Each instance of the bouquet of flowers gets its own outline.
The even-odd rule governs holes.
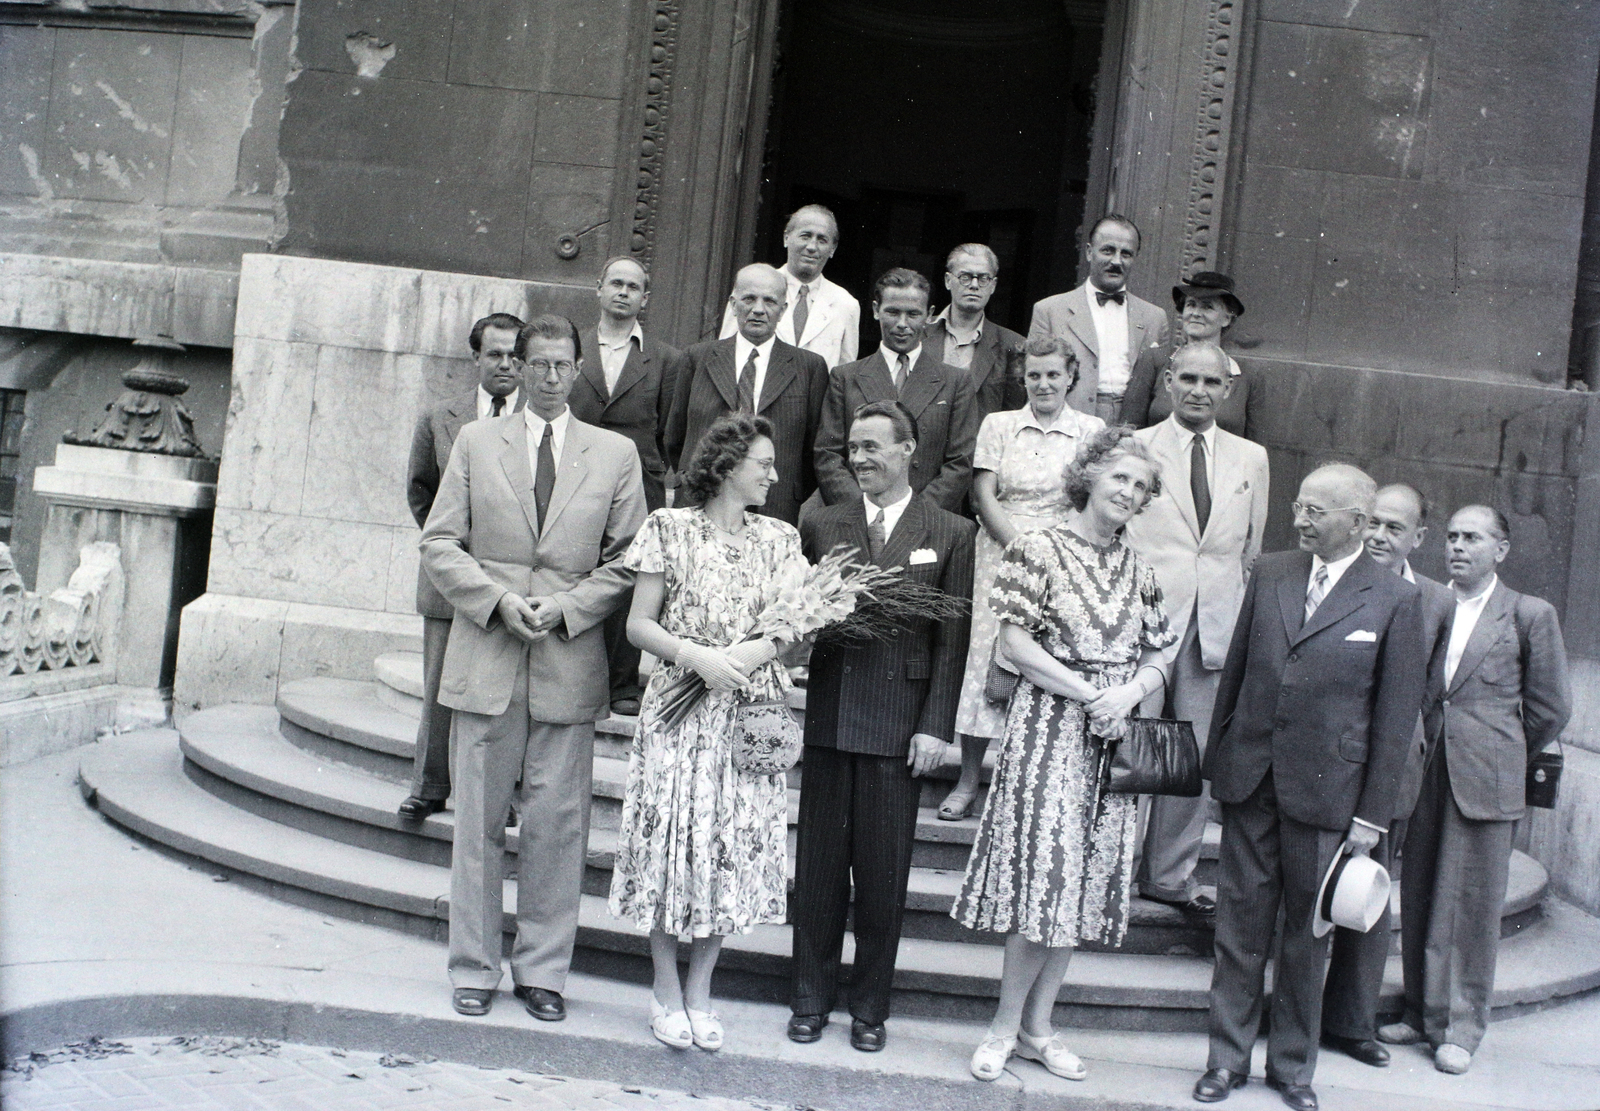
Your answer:
[[[882,568],[857,562],[858,550],[840,544],[796,580],[783,584],[776,598],[758,614],[747,640],[778,638],[791,643],[821,636],[850,643],[886,637],[910,616],[941,619],[965,613],[966,601],[901,575],[901,567]],[[688,670],[664,691],[660,717],[666,730],[678,726],[708,692],[704,679],[696,672]]]

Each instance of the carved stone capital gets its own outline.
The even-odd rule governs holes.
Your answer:
[[[163,369],[152,356],[122,375],[123,392],[106,406],[106,417],[85,437],[70,431],[62,436],[65,443],[185,457],[205,457],[205,453],[195,434],[193,417],[179,398],[189,387],[188,381]]]

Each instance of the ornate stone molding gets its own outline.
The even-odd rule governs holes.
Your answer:
[[[1226,171],[1226,163],[1236,81],[1236,65],[1243,0],[1210,0],[1208,6],[1204,57],[1200,74],[1198,101],[1186,211],[1181,266],[1182,274],[1216,267],[1220,209]]]
[[[97,541],[80,549],[80,563],[66,586],[44,597],[26,590],[7,545],[0,542],[0,677],[76,667],[114,660],[117,628],[122,609],[124,586],[118,545]]]
[[[100,447],[185,457],[204,457],[204,452],[195,435],[193,417],[178,398],[190,388],[187,380],[164,371],[147,360],[122,375],[124,392],[106,406],[106,416],[90,435],[80,436],[68,430],[62,441],[74,445]]]
[[[671,106],[673,74],[681,19],[681,4],[675,0],[653,0],[651,7],[651,33],[641,135],[638,151],[636,193],[629,250],[648,267],[654,255],[656,223],[668,121]]]

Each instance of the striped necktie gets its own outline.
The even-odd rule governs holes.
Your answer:
[[[1328,593],[1328,573],[1327,568],[1325,564],[1318,567],[1307,594],[1303,624],[1308,623]]]

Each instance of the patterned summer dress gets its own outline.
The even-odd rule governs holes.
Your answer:
[[[1108,795],[1097,810],[1099,746],[1086,731],[1086,716],[1080,703],[1037,688],[1023,678],[1010,703],[1001,750],[975,842],[951,916],[970,929],[1021,934],[1036,943],[1059,948],[1084,940],[1119,945],[1126,932],[1136,828],[1136,796]],[[1026,628],[1043,648],[1101,689],[1128,681],[1136,669],[1142,647],[1166,647],[1173,642],[1153,570],[1120,540],[1101,550],[1063,526],[1019,537],[1005,552],[990,601],[998,619]]]
[[[738,701],[782,699],[791,687],[786,670],[775,661],[756,671],[750,688],[740,692],[711,691],[675,730],[665,731],[657,715],[664,688],[685,674],[678,665],[658,665],[646,688],[630,756],[609,904],[611,914],[632,920],[641,931],[659,928],[682,937],[726,935],[785,920],[787,806],[786,775],[751,776],[734,769],[730,753],[733,721]],[[747,639],[758,614],[775,598],[785,580],[805,573],[797,530],[782,521],[746,512],[744,532],[737,543],[723,541],[699,507],[658,509],[649,516],[623,560],[630,570],[665,573],[665,596],[659,622],[670,634],[720,648]]]
[[[973,468],[997,474],[997,498],[1019,532],[1034,532],[1061,524],[1072,511],[1064,496],[1064,473],[1088,437],[1106,426],[1100,418],[1080,413],[1065,405],[1048,431],[1043,429],[1030,408],[993,413],[984,419],[977,440]],[[1005,730],[1005,708],[989,701],[983,691],[999,623],[989,605],[989,595],[1005,549],[981,526],[976,540],[971,619],[971,640],[956,719],[956,731],[975,737],[996,738]]]

